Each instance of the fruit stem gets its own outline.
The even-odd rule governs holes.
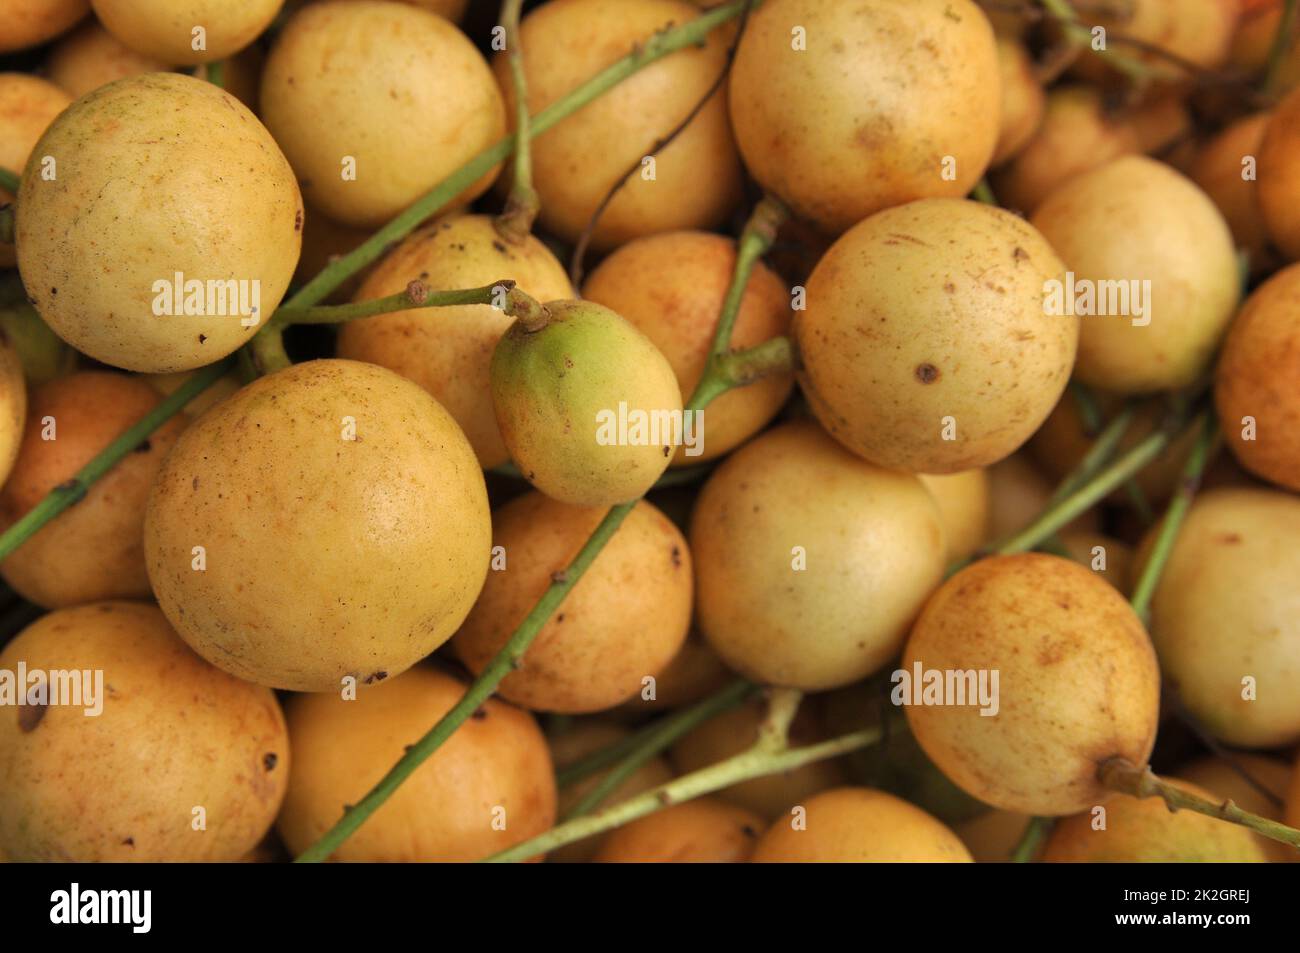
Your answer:
[[[1280,92],[1279,87],[1282,77],[1282,69],[1286,61],[1286,55],[1295,40],[1295,29],[1297,9],[1300,5],[1296,0],[1284,0],[1282,15],[1270,51],[1264,76],[1264,93],[1269,94]]]
[[[456,170],[351,252],[335,260],[304,286],[285,305],[298,308],[316,304],[356,273],[382,256],[394,243],[405,237],[427,219],[444,208],[476,182],[491,173],[514,149],[517,134],[510,134],[483,151]],[[533,117],[528,134],[535,138],[576,112],[646,66],[682,49],[699,44],[709,32],[740,15],[751,0],[732,0],[686,23],[661,31]]]
[[[1180,788],[1154,774],[1148,764],[1138,767],[1123,758],[1113,758],[1101,763],[1098,772],[1098,780],[1106,788],[1138,798],[1158,796],[1164,800],[1170,811],[1185,809],[1246,827],[1263,836],[1300,849],[1300,831],[1276,821],[1242,810],[1230,799],[1217,803]]]
[[[1101,56],[1107,64],[1136,82],[1145,83],[1155,79],[1177,79],[1182,77],[1183,73],[1158,68],[1142,60],[1120,52],[1109,45],[1102,50],[1093,50],[1092,45],[1092,34],[1090,28],[1080,19],[1070,0],[1039,0],[1050,17],[1060,23],[1070,43],[1097,56]],[[1108,44],[1122,42],[1137,42],[1118,36],[1107,36]],[[1162,54],[1168,59],[1171,55],[1162,50],[1152,50]]]
[[[1151,602],[1180,530],[1198,489],[1218,433],[1217,423],[1213,411],[1206,411],[1200,419],[1200,432],[1182,472],[1178,487],[1166,510],[1153,546],[1139,576],[1130,601],[1133,608],[1145,625],[1149,622]]]
[[[505,36],[508,63],[512,78],[516,107],[513,182],[504,210],[494,221],[495,228],[502,237],[513,244],[522,244],[529,235],[540,208],[540,199],[532,183],[530,118],[520,25],[522,0],[503,0],[500,17]]]
[[[333,324],[380,314],[422,308],[477,304],[494,305],[511,313],[511,304],[518,310],[523,300],[534,301],[520,292],[521,297],[512,296],[516,283],[509,279],[503,279],[491,284],[476,288],[440,291],[431,291],[422,280],[412,280],[402,292],[380,298],[338,305],[278,309],[273,320],[281,325],[304,324]]]
[[[369,818],[424,761],[488,700],[503,679],[519,665],[526,650],[636,504],[633,500],[610,509],[582,548],[562,572],[556,574],[548,588],[502,648],[455,705],[421,739],[407,748],[405,754],[360,801],[345,811],[341,819],[314,844],[295,859],[297,863],[322,862]]]
[[[972,191],[971,196],[975,200],[988,205],[996,207],[999,205],[998,201],[987,179],[988,178],[981,178]]]
[[[246,346],[256,376],[266,375],[289,367],[292,363],[284,347],[283,336],[286,323],[281,320],[277,311],[267,325],[258,332]]]
[[[0,536],[0,561],[8,557],[48,522],[83,498],[92,484],[106,473],[124,457],[138,448],[155,431],[233,367],[235,358],[227,357],[221,361],[198,370],[179,387],[100,452],[70,479],[58,485],[35,506]]]
[[[1058,502],[1085,483],[1109,461],[1135,417],[1135,408],[1130,404],[1123,408],[1100,433],[1074,471],[1063,480],[1049,500],[1049,504]]]
[[[589,815],[568,821],[527,841],[487,858],[485,862],[497,863],[522,861],[587,837],[604,832],[663,809],[728,787],[741,781],[792,770],[807,764],[841,755],[877,743],[883,735],[880,728],[865,729],[809,746],[790,749],[784,733],[798,703],[797,693],[790,694],[791,690],[773,692],[768,718],[760,728],[759,739],[746,751],[698,771],[678,777],[662,785]],[[773,745],[773,737],[779,738],[779,744]]]
[[[1102,415],[1095,397],[1089,388],[1075,380],[1068,385],[1078,407],[1083,422],[1085,434],[1094,437],[1102,430]],[[1124,483],[1126,493],[1138,516],[1145,525],[1149,526],[1153,520],[1152,509],[1142,489],[1133,477]]]
[[[19,175],[5,168],[0,168],[0,187],[16,195],[19,189],[21,180]]]
[[[566,821],[589,814],[597,808],[632,775],[640,768],[698,725],[717,715],[736,707],[755,690],[755,686],[740,678],[708,698],[657,721],[634,736],[636,743],[623,750],[615,760],[615,765],[562,819]]]
[[[1010,860],[1014,863],[1029,863],[1035,860],[1043,843],[1050,833],[1054,823],[1054,819],[1045,817],[1033,816],[1029,820],[1024,832],[1011,853]]]
[[[216,61],[205,65],[204,70],[204,78],[211,84],[221,89],[225,88],[224,61]]]

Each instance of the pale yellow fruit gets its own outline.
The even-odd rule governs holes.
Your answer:
[[[1300,827],[1300,758],[1293,769],[1291,784],[1286,796],[1284,819],[1288,826]]]
[[[1224,758],[1208,755],[1179,767],[1178,773],[1180,777],[1210,792],[1216,802],[1230,799],[1243,810],[1274,820],[1282,820],[1285,799],[1292,772],[1292,764],[1276,757],[1236,753],[1230,754],[1232,764]],[[1258,845],[1276,862],[1300,862],[1300,851],[1258,833],[1255,838]],[[1237,766],[1250,778],[1243,777]]]
[[[33,148],[53,120],[71,103],[71,99],[56,86],[38,77],[20,73],[0,73],[0,167],[21,176]],[[0,242],[0,267],[11,267],[17,262],[13,244]],[[13,194],[0,187],[0,206],[14,202]]]
[[[142,54],[163,61],[186,65],[224,60],[248,46],[269,26],[285,0],[91,0],[95,13],[106,29],[124,44]]]
[[[1013,852],[1020,842],[1031,819],[1030,815],[1004,810],[992,809],[972,819],[954,826],[954,830],[970,852],[974,860],[981,863],[1011,862]]]
[[[24,433],[28,396],[23,366],[17,349],[7,336],[0,332],[0,486],[7,480],[16,462]]]
[[[796,422],[771,430],[733,454],[710,476],[696,504],[689,533],[696,564],[698,626],[725,664],[755,681],[815,691],[846,685],[876,671],[898,652],[912,618],[942,575],[947,545],[938,505],[915,476],[880,469],[852,456],[810,422]]]
[[[1127,3],[1089,12],[1086,21],[1089,28],[1101,27],[1108,33],[1114,33],[1158,48],[1195,67],[1214,69],[1223,65],[1228,58],[1238,17],[1238,4],[1229,0],[1127,0]],[[1155,53],[1130,44],[1111,42],[1103,50],[1087,51],[1079,62],[1080,72],[1092,78],[1104,77],[1109,68],[1108,57],[1113,52],[1144,62],[1157,69],[1169,70],[1169,60]]]
[[[1269,240],[1257,197],[1257,179],[1246,174],[1253,171],[1270,117],[1269,113],[1257,113],[1234,122],[1200,148],[1191,171],[1191,178],[1202,188],[1223,214],[1237,246],[1250,253],[1252,266],[1256,268],[1265,263]]]
[[[246,343],[278,305],[293,273],[300,247],[303,210],[292,171],[266,129],[240,102],[213,85],[180,74],[150,73],[117,81],[80,99],[54,122],[33,151],[57,160],[57,179],[35,173],[23,177],[16,220],[19,267],[32,301],[51,328],[78,350],[105,363],[135,371],[162,372],[192,369],[216,361]]]
[[[185,405],[184,410],[190,417],[195,417],[239,390],[243,385],[238,373],[233,371],[220,378]],[[197,372],[177,372],[169,374],[141,375],[142,379],[161,396],[168,396],[176,391]]]
[[[1203,728],[1228,744],[1249,748],[1268,748],[1300,741],[1300,694],[1293,689],[1300,683],[1300,591],[1293,582],[1300,573],[1300,498],[1275,490],[1221,489],[1202,493],[1194,502],[1179,533],[1154,595],[1151,610],[1151,633],[1164,676],[1177,696]]]
[[[186,423],[182,414],[164,424],[90,486],[85,497],[39,529],[0,564],[0,574],[10,586],[28,600],[45,607],[63,607],[112,598],[150,598],[151,592],[144,559],[143,524],[151,483]],[[0,519],[8,527],[24,516],[55,488],[65,483],[123,432],[159,404],[159,394],[145,383],[122,374],[87,370],[50,381],[32,391],[22,446],[8,481],[0,494]]]
[[[38,45],[58,35],[71,27],[89,11],[89,0],[3,0],[0,4],[0,54]]]
[[[764,825],[763,819],[754,813],[712,798],[705,797],[675,805],[646,816],[612,831],[594,860],[603,863],[734,863],[748,861]]]
[[[1107,802],[1104,829],[1096,829],[1091,811],[1058,820],[1043,848],[1040,859],[1046,862],[1167,863],[1217,862],[1222,863],[1269,862],[1270,856],[1249,829],[1188,810],[1171,811],[1159,797],[1139,799],[1121,794]],[[1185,781],[1166,779],[1190,793],[1215,801],[1213,794]]]
[[[499,693],[507,699],[536,710],[582,713],[610,708],[638,693],[644,678],[656,675],[670,662],[685,640],[690,622],[692,594],[691,555],[679,530],[652,505],[643,501],[635,506],[526,651],[521,665],[501,682]],[[451,643],[454,650],[471,671],[481,673],[551,584],[577,554],[606,513],[604,509],[567,506],[534,492],[514,499],[496,511],[493,518],[493,545],[504,548],[504,568],[489,573],[481,596]]]
[[[950,562],[967,557],[987,541],[990,505],[990,489],[988,472],[982,469],[973,469],[945,475],[918,474],[919,479],[934,499],[939,509],[947,543],[946,561]]]
[[[514,319],[492,305],[466,305],[398,311],[350,321],[341,326],[338,341],[338,356],[382,365],[418,383],[444,405],[467,435],[484,469],[505,464],[509,456],[499,431],[492,402],[489,372],[493,350]],[[376,266],[356,293],[355,300],[362,301],[403,292],[411,280],[418,280],[434,291],[478,287],[513,279],[520,289],[540,301],[572,298],[574,293],[563,266],[546,246],[531,236],[521,245],[503,241],[488,215],[465,215],[447,218],[424,227],[403,241]]]
[[[718,657],[716,653],[698,633],[692,632],[674,657],[655,677],[654,696],[649,698],[645,689],[619,707],[619,712],[634,716],[660,710],[680,707],[698,702],[720,690],[735,677]]]
[[[75,99],[116,80],[145,73],[169,71],[174,64],[142,54],[123,44],[95,20],[89,20],[77,30],[60,40],[53,48],[46,63],[46,71],[50,80]]]
[[[972,861],[970,854],[955,833],[932,816],[907,802],[884,792],[868,788],[838,788],[815,796],[804,804],[803,826],[795,827],[792,818],[778,819],[760,839],[753,852],[752,862],[763,863],[968,863]]]
[[[613,252],[589,275],[582,292],[585,298],[610,308],[643,332],[667,359],[676,376],[683,398],[693,393],[703,373],[735,265],[735,242],[722,236],[700,232],[673,232],[634,240]],[[768,423],[788,398],[794,379],[788,374],[777,374],[721,395],[703,410],[703,436],[697,448],[679,447],[671,464],[675,466],[698,464],[729,452]],[[791,316],[789,290],[779,278],[759,261],[745,288],[730,341],[734,350],[749,348],[788,332]]]
[[[427,760],[330,856],[343,862],[461,862],[478,860],[544,832],[556,818],[556,789],[547,743],[531,715],[499,700],[489,699]],[[285,708],[294,761],[277,828],[291,854],[301,854],[338,821],[349,805],[356,804],[404,753],[406,747],[446,715],[468,688],[461,680],[435,668],[421,666],[348,700],[329,693],[293,696]]]
[[[1099,764],[1115,756],[1143,765],[1154,745],[1159,707],[1160,675],[1147,633],[1124,597],[1089,570],[1062,558],[1038,554],[987,557],[952,576],[929,600],[913,628],[902,658],[903,671],[982,672],[990,689],[993,671],[998,672],[995,715],[975,699],[946,698],[947,704],[909,703],[905,710],[916,740],[939,768],[969,794],[993,806],[1023,813],[1058,815],[1084,810],[1108,797],[1096,778]],[[912,687],[919,697],[923,684]]]
[[[793,332],[802,363],[799,381],[817,417],[830,434],[856,454],[885,468],[940,474],[985,466],[1009,456],[1035,432],[1065,388],[1075,358],[1079,318],[1047,312],[1048,283],[1060,279],[1065,269],[1052,247],[1035,228],[1006,210],[957,199],[927,199],[880,212],[843,235],[822,258],[807,282],[807,309],[796,313]]]
[[[20,633],[0,655],[0,670],[14,672],[21,661],[29,672],[60,670],[99,672],[103,683],[93,684],[101,714],[87,718],[85,703],[7,708],[0,728],[0,847],[13,861],[94,862],[233,862],[254,848],[267,832],[282,801],[290,769],[289,739],[279,705],[272,691],[237,680],[207,664],[184,645],[155,606],[130,602],[101,602],[49,613]],[[205,828],[194,828],[196,806],[204,808]]]
[[[185,431],[154,482],[145,522],[146,560],[155,595],[183,638],[215,665],[258,684],[304,691],[338,691],[345,676],[370,684],[402,672],[446,641],[468,613],[487,574],[491,528],[484,481],[470,446],[448,413],[421,389],[390,371],[358,362],[329,360],[299,364],[262,378],[213,407]]]
[[[993,33],[983,12],[968,0],[916,0],[903,6],[891,0],[870,0],[854,4],[798,0],[767,0],[749,19],[731,71],[729,88],[732,123],[747,169],[765,187],[828,232],[839,233],[880,210],[919,198],[966,195],[984,173],[998,140],[1001,105],[999,70]]]
[[[1188,386],[1204,371],[1236,308],[1241,293],[1233,240],[1221,213],[1195,184],[1161,162],[1129,155],[1070,180],[1047,197],[1036,210],[1031,220],[1057,251],[1074,277],[1075,289],[1095,289],[1095,301],[1081,319],[1076,377],[1085,384],[1122,394],[1137,394]],[[1067,286],[1062,291],[1060,303],[1078,310]]]
[[[576,241],[611,188],[629,176],[602,214],[592,236],[591,247],[605,250],[640,236],[677,229],[708,228],[720,225],[739,199],[742,173],[727,116],[725,90],[717,91],[673,142],[655,152],[656,145],[685,120],[727,67],[727,42],[715,29],[702,45],[680,50],[644,68],[534,140],[532,150],[534,184],[541,200],[541,225],[568,241]],[[671,24],[684,24],[699,14],[691,5],[675,0],[553,0],[532,9],[522,22],[521,32],[530,111],[534,116]],[[514,92],[504,52],[492,64],[514,118]],[[653,153],[653,175],[647,174],[641,160]]]
[[[999,37],[996,42],[1002,94],[999,133],[991,164],[1000,165],[1018,153],[1033,137],[1043,119],[1046,107],[1046,94],[1041,83],[1035,74],[1033,61],[1023,45],[1015,39]]]
[[[263,71],[260,102],[264,120],[297,173],[308,201],[342,224],[375,227],[389,220],[459,167],[505,134],[505,117],[501,95],[482,55],[454,25],[433,13],[407,4],[369,1],[312,3],[295,13],[277,37]],[[463,205],[479,195],[491,184],[491,172],[456,197]]]
[[[1258,160],[1257,202],[1270,238],[1287,261],[1300,260],[1300,217],[1295,213],[1300,204],[1300,88],[1291,92],[1273,111],[1259,147]]]

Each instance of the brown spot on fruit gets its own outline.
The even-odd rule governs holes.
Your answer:
[[[273,752],[268,752],[263,757],[262,762],[265,771],[269,772],[275,769],[278,762],[278,755]]]
[[[917,366],[914,373],[918,381],[924,384],[929,384],[935,382],[940,376],[940,370],[932,364],[925,362]]]
[[[18,709],[18,724],[21,731],[25,733],[29,733],[35,730],[45,717],[48,705],[44,702],[33,702],[31,694],[26,703]]]

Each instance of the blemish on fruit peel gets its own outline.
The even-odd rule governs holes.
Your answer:
[[[1131,316],[1131,325],[1144,327],[1150,324],[1151,281],[1147,279],[1105,279],[1098,281],[1091,279],[1077,279],[1073,271],[1066,271],[1064,281],[1054,278],[1044,282],[1044,312],[1052,316]]]
[[[596,413],[596,440],[599,446],[648,446],[652,445],[683,446],[685,456],[694,457],[703,454],[704,426],[703,410],[662,409],[656,410],[630,409],[625,401],[620,401],[616,410],[602,409]]]
[[[177,271],[171,280],[161,279],[152,282],[153,297],[152,308],[154,316],[239,316],[243,327],[254,327],[259,323],[261,310],[260,279],[185,279],[184,273]]]
[[[891,701],[897,706],[911,705],[930,706],[979,706],[981,716],[996,716],[1000,708],[999,699],[1000,674],[998,669],[962,670],[924,669],[920,661],[915,661],[910,672],[905,669],[895,670],[890,677],[894,687],[891,691]]]
[[[50,706],[82,707],[85,717],[99,716],[103,710],[103,693],[104,679],[102,670],[52,670],[28,669],[25,662],[20,661],[16,670],[0,669],[0,707],[21,706],[43,707]]]

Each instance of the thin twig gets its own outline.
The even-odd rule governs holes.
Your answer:
[[[507,57],[512,79],[516,107],[513,181],[504,210],[493,222],[499,235],[514,244],[522,244],[529,235],[540,208],[540,200],[532,181],[530,116],[520,26],[522,0],[504,0],[500,17],[505,34]]]

